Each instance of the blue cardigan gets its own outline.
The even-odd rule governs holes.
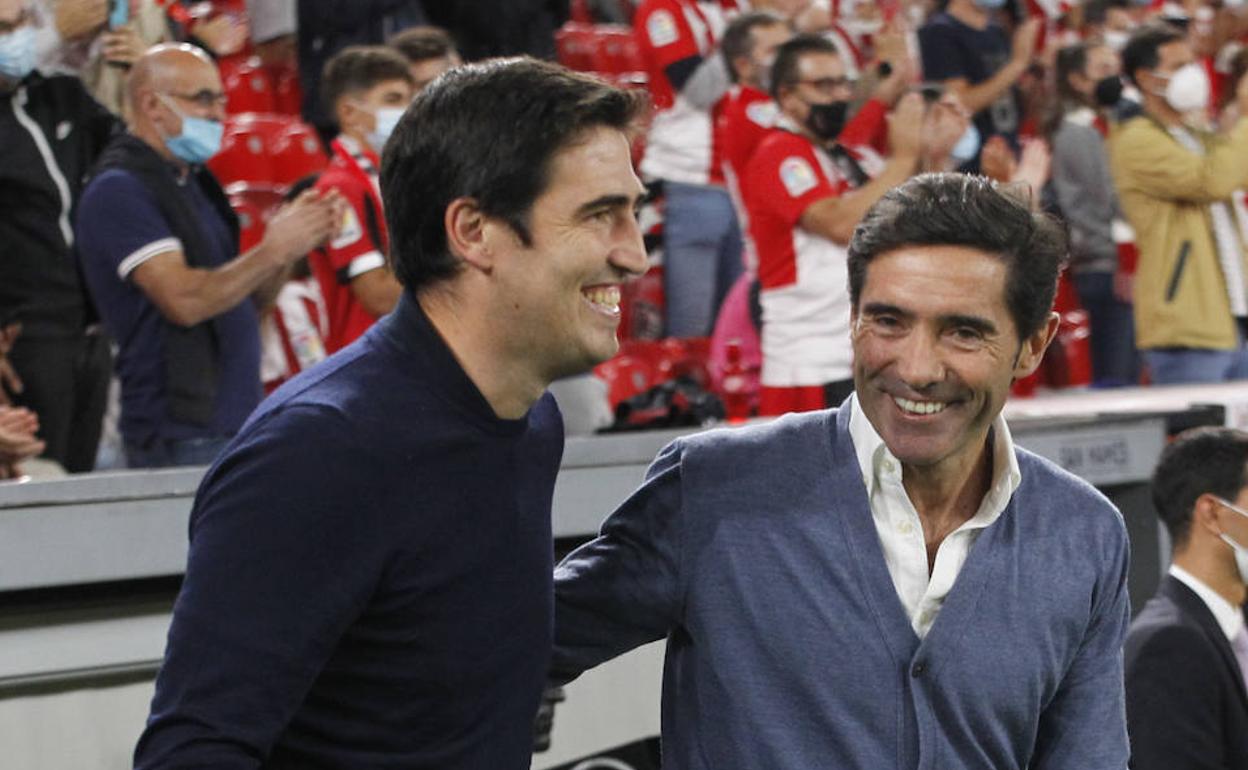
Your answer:
[[[953,769],[1119,770],[1128,764],[1121,649],[1129,617],[1127,587],[1128,540],[1120,513],[1091,486],[1031,453],[1017,450],[1023,480],[1003,515],[980,535],[927,638],[916,637],[887,572],[843,410],[791,416],[760,426],[709,432],[675,441],[658,455],[643,486],[608,519],[599,537],[568,556],[556,570],[556,632],[552,677],[562,681],[639,644],[667,637],[662,716],[665,770]]]

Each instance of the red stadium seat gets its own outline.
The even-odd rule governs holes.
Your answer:
[[[620,403],[649,389],[653,383],[653,374],[650,364],[641,358],[623,353],[596,367],[594,373],[607,384],[608,401],[613,409]]]
[[[570,69],[581,71],[592,71],[594,66],[594,52],[596,44],[596,34],[593,26],[570,21],[564,24],[556,33],[557,61]]]
[[[620,25],[600,25],[595,28],[595,44],[593,52],[593,69],[598,72],[615,76],[634,73],[643,73],[646,69],[645,61],[631,29]]]
[[[229,201],[239,218],[240,232],[240,249],[245,252],[258,244],[263,237],[267,222],[274,212],[282,204],[282,192],[273,185],[249,185],[245,183],[235,183],[227,186],[226,191]]]
[[[297,68],[291,66],[277,66],[269,68],[274,84],[275,110],[279,113],[297,117],[301,115],[303,97]]]
[[[258,58],[252,57],[238,63],[223,61],[221,66],[223,84],[227,99],[226,110],[229,115],[248,112],[269,113],[278,111],[274,84],[269,73],[261,64]]]
[[[224,186],[239,181],[250,183],[271,183],[274,179],[274,171],[264,134],[250,127],[227,123],[220,151],[209,160],[207,166]]]
[[[328,161],[316,132],[312,127],[301,122],[296,122],[288,125],[269,147],[274,170],[273,181],[281,185],[289,185],[308,175],[318,173],[324,169]]]

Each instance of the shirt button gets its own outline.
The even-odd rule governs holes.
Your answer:
[[[933,622],[934,616],[934,612],[931,610],[927,610],[922,613],[920,617],[920,621],[922,625],[929,625]]]
[[[896,526],[897,531],[904,535],[909,535],[915,530],[911,522],[907,520],[899,521]]]
[[[912,668],[912,677],[917,678],[921,676],[925,673],[927,667],[925,663],[920,661],[914,664]]]
[[[893,473],[895,471],[895,467],[894,463],[890,460],[885,459],[882,464],[884,470],[889,473]]]

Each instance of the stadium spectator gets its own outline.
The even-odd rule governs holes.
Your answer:
[[[634,30],[649,70],[649,86],[656,110],[647,138],[641,170],[646,180],[661,182],[664,198],[663,253],[666,305],[666,332],[669,336],[692,337],[709,335],[719,305],[741,271],[743,243],[733,206],[712,156],[712,109],[730,87],[725,61],[717,52],[717,38],[724,28],[722,16],[694,0],[644,0],[634,16]]]
[[[1248,590],[1248,433],[1227,428],[1201,428],[1183,433],[1165,449],[1153,475],[1153,502],[1173,544],[1173,561],[1155,596],[1146,603],[1131,625],[1124,648],[1127,716],[1134,770],[1234,770],[1248,766],[1248,637],[1243,610]]]
[[[84,273],[105,322],[120,348],[117,370],[122,384],[121,430],[131,468],[209,463],[260,400],[258,311],[270,302],[284,280],[287,266],[333,234],[344,213],[338,194],[307,193],[274,216],[259,246],[238,255],[238,223],[216,179],[201,165],[220,148],[224,97],[215,64],[201,51],[186,44],[166,44],[152,48],[135,65],[128,88],[133,118],[131,132],[111,142],[87,187],[77,213],[77,234]]]
[[[935,14],[918,32],[924,77],[954,93],[971,114],[981,143],[996,135],[1003,136],[1013,146],[1017,145],[1018,132],[1022,124],[1022,102],[1016,88],[1017,83],[1032,64],[1040,20],[1031,18],[1018,24],[1011,39],[993,19],[994,12],[1004,6],[1004,0],[950,0],[945,9]],[[961,158],[974,158],[979,154],[977,149],[973,152],[967,150],[957,153]],[[963,170],[976,170],[979,166],[973,159],[964,163]]]
[[[1114,132],[1109,142],[1111,166],[1123,210],[1135,231],[1139,256],[1134,285],[1134,316],[1137,342],[1155,384],[1221,381],[1248,377],[1248,350],[1243,329],[1248,316],[1243,233],[1229,204],[1234,191],[1248,184],[1248,118],[1241,117],[1225,135],[1214,136],[1196,126],[1204,123],[1210,95],[1207,73],[1196,61],[1183,33],[1170,25],[1153,23],[1136,30],[1123,52],[1123,69],[1142,94],[1144,114],[1128,119]],[[1242,116],[1248,104],[1248,79],[1241,79],[1236,94]]]
[[[0,390],[8,387],[15,403],[36,412],[45,455],[73,473],[93,469],[105,407],[110,370],[110,347],[99,329],[73,256],[75,241],[70,222],[82,189],[82,178],[120,123],[90,96],[76,77],[43,74],[35,68],[35,7],[21,0],[0,0],[0,245],[0,325],[4,325],[8,360],[17,376],[0,382]],[[13,389],[18,380],[25,385],[20,391]]]
[[[451,68],[461,64],[462,60],[451,37],[443,29],[425,26],[407,29],[390,38],[386,44],[400,52],[408,61],[413,83],[414,93],[419,93],[436,77]]]
[[[325,341],[329,332],[329,318],[319,284],[312,274],[307,258],[294,262],[288,279],[277,294],[272,310],[263,317],[260,330],[261,353],[260,372],[266,394],[271,392],[298,373],[318,363],[326,357]],[[282,198],[287,202],[292,202],[315,184],[320,175],[312,174],[293,183]]]
[[[131,3],[127,23],[115,29],[108,24],[106,13],[111,5],[97,0],[40,0],[45,14],[56,22],[41,27],[39,67],[43,71],[80,76],[90,95],[115,114],[122,115],[125,103],[124,90],[129,67],[151,45],[171,39],[171,30],[163,7],[154,0],[137,0]]]
[[[424,3],[419,0],[300,0],[297,4],[297,56],[303,100],[303,118],[316,127],[327,146],[337,133],[331,108],[323,102],[320,81],[327,61],[344,48],[353,45],[381,45],[391,36],[410,27],[423,25],[428,22]],[[453,7],[459,3],[444,3]]]
[[[1078,43],[1061,49],[1056,56],[1056,80],[1060,102],[1052,138],[1051,178],[1059,210],[1069,227],[1071,254],[1070,267],[1082,307],[1090,314],[1093,382],[1100,387],[1131,385],[1138,383],[1138,355],[1135,348],[1130,289],[1132,265],[1120,265],[1120,242],[1134,241],[1120,211],[1105,145],[1108,122],[1099,111],[1116,105],[1121,88],[1119,56],[1112,48],[1103,44]],[[1098,93],[1110,104],[1098,104]]]
[[[413,87],[407,60],[386,46],[352,46],[340,52],[328,61],[322,81],[325,104],[331,108],[340,131],[331,144],[333,159],[315,184],[318,191],[337,191],[348,204],[346,218],[337,236],[308,257],[325,301],[329,319],[326,349],[330,354],[353,342],[379,318],[394,309],[402,290],[387,264],[389,242],[378,182],[381,149],[413,97]]]
[[[921,161],[931,165],[944,159],[955,140],[966,130],[966,121],[952,104],[938,104],[925,119],[923,97],[911,93],[899,101],[889,129],[890,157],[884,162],[867,147],[845,147],[835,142],[845,125],[852,91],[843,62],[834,44],[819,36],[801,35],[780,47],[773,70],[772,93],[781,111],[781,119],[757,148],[748,164],[743,189],[752,233],[759,257],[758,277],[761,288],[763,362],[759,414],[772,415],[838,405],[853,389],[845,247],[860,218],[885,192],[919,171]]]

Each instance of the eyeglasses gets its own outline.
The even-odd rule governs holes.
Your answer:
[[[222,92],[217,92],[207,89],[203,89],[192,94],[185,94],[173,92],[166,92],[169,96],[192,103],[204,109],[211,109],[215,107],[220,107],[224,108],[228,97]]]
[[[812,79],[805,79],[796,81],[796,83],[810,85],[820,92],[825,93],[830,93],[842,88],[851,87],[855,82],[854,78],[847,76],[842,76],[838,77],[828,77]]]

